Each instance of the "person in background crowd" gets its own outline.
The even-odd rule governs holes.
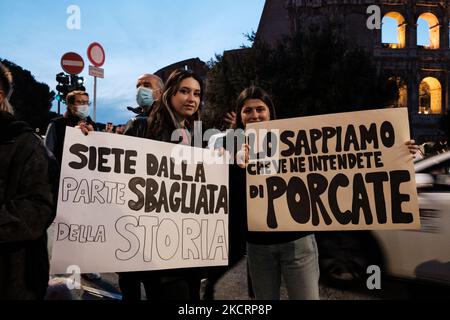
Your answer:
[[[108,122],[105,127],[104,132],[113,133],[114,133],[114,127],[112,122]]]
[[[72,91],[67,96],[66,100],[67,106],[67,110],[63,117],[57,118],[51,121],[47,129],[45,140],[46,147],[54,154],[60,165],[62,161],[62,157],[65,134],[66,127],[79,127],[85,135],[89,131],[94,131],[95,127],[95,124],[89,116],[89,110],[90,102],[88,93],[81,91]]]
[[[80,128],[83,133],[87,135],[89,130],[94,132],[95,124],[89,116],[89,111],[90,104],[88,92],[83,91],[72,91],[66,96],[67,110],[63,117],[56,118],[51,121],[47,129],[45,140],[45,145],[49,151],[53,153],[57,160],[60,167],[62,164],[63,149],[66,127],[75,127]],[[87,274],[81,274],[85,277],[91,280],[96,279],[100,279],[101,277],[99,273],[91,273]]]
[[[158,76],[150,74],[144,74],[137,79],[136,88],[137,88],[136,97],[138,108],[132,110],[139,115],[138,116],[128,121],[123,130],[123,134],[133,136],[143,137],[146,131],[148,118],[153,106],[157,103],[161,96],[162,90],[164,85],[162,81]],[[146,292],[146,295],[149,299],[158,297],[152,296],[151,285],[151,280],[148,276],[148,272],[119,272],[119,284],[122,294],[122,299],[126,301],[141,300],[141,283],[143,284]]]
[[[124,134],[125,129],[125,125],[118,125],[116,128],[115,133],[118,134]]]
[[[124,132],[125,135],[136,136],[144,136],[147,128],[147,119],[153,107],[160,98],[164,84],[162,80],[158,76],[150,74],[144,74],[138,78],[136,86],[137,87],[136,100],[138,108],[132,110],[138,114],[138,116],[130,120],[126,125]]]
[[[49,159],[41,140],[26,123],[15,119],[13,109],[8,101],[12,91],[12,76],[8,69],[0,63],[0,213],[0,300],[16,300],[43,299],[46,293],[49,277],[49,264],[47,248],[47,236],[46,231],[55,217],[55,198],[52,192],[53,186],[49,172],[51,168]]]

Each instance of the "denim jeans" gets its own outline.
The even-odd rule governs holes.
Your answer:
[[[270,245],[247,243],[249,268],[252,284],[256,299],[261,300],[280,300],[280,295],[281,277],[283,277],[288,293],[289,299],[294,300],[319,300],[319,274],[318,253],[317,246],[314,235],[309,235],[291,242]]]

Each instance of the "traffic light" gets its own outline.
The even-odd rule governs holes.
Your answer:
[[[56,75],[56,80],[57,82],[62,84],[67,85],[70,83],[69,75],[66,74],[62,72]]]
[[[66,103],[67,94],[75,90],[86,91],[86,89],[84,86],[84,78],[76,75],[69,75],[62,72],[56,75],[56,81],[59,83],[56,87],[57,93],[56,98],[59,102]]]
[[[71,75],[71,89],[70,91],[78,90],[82,91],[86,91],[85,87],[84,86],[84,78],[76,75]]]
[[[65,103],[66,97],[69,92],[70,80],[70,76],[62,72],[56,75],[56,80],[59,84],[55,87],[58,93],[55,98],[60,102]]]

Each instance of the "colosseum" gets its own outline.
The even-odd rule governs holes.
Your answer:
[[[443,120],[449,109],[450,89],[449,75],[450,67],[449,24],[450,0],[291,0],[266,0],[256,37],[273,44],[283,36],[301,29],[306,31],[309,24],[318,25],[324,20],[332,21],[341,28],[340,33],[353,45],[363,47],[373,56],[379,70],[383,70],[399,83],[399,98],[395,105],[397,107],[407,107],[410,115],[411,134],[419,143],[444,138],[446,129]],[[426,43],[419,42],[418,32],[419,26],[425,26]],[[395,37],[395,41],[382,41],[387,32]]]

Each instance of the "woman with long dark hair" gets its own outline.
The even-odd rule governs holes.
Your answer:
[[[281,277],[284,277],[289,299],[319,299],[319,274],[318,253],[315,238],[313,232],[262,232],[246,231],[248,266],[253,290],[256,299],[278,300],[280,297]],[[252,86],[242,91],[237,99],[236,114],[236,128],[245,129],[246,125],[250,123],[274,120],[276,116],[275,107],[269,95],[259,87]],[[245,167],[245,161],[240,161],[238,152],[236,167],[240,165],[240,173],[235,173],[235,180],[230,186],[230,202],[240,202],[245,211],[240,213],[246,222],[246,193],[245,188],[246,184]]]
[[[192,71],[179,69],[172,72],[165,84],[160,98],[154,106],[147,119],[147,125],[145,130],[129,130],[138,133],[138,137],[173,143],[181,143],[185,145],[193,145],[194,122],[200,119],[200,110],[203,94],[203,84],[201,78]],[[119,272],[119,283],[124,300],[140,300],[140,281],[145,285],[147,298],[151,300],[187,300],[196,301],[200,299],[200,283],[203,272],[203,268],[183,268],[179,269],[131,272]]]

